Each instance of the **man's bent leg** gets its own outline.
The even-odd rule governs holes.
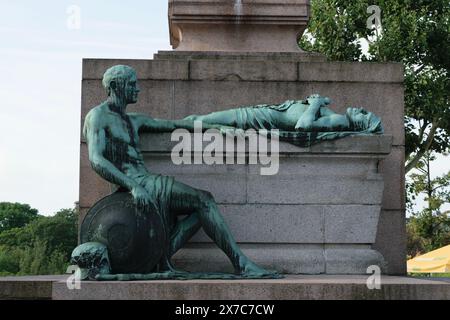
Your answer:
[[[177,223],[173,231],[172,230],[170,245],[169,257],[171,257],[180,249],[186,244],[188,240],[194,236],[196,232],[200,229],[201,225],[200,221],[196,213],[193,213]]]
[[[206,233],[224,252],[230,259],[236,271],[242,274],[250,273],[261,274],[269,274],[270,272],[259,267],[248,259],[239,248],[222,216],[212,195],[206,191],[195,189],[185,184],[176,181],[173,185],[171,199],[171,211],[177,213],[195,213]],[[187,241],[189,239],[183,238]]]

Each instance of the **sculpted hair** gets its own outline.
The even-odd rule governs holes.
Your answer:
[[[131,76],[135,74],[135,70],[131,67],[124,65],[117,65],[108,69],[104,74],[103,78],[102,83],[107,92],[108,96],[110,95],[111,91],[111,84],[113,81],[121,87],[125,85],[126,80],[128,80]]]
[[[371,112],[369,112],[362,108],[359,108],[360,113],[364,115],[365,119],[360,121],[356,121],[347,109],[346,114],[350,122],[351,127],[354,131],[358,131],[364,133],[370,133],[374,134],[376,133],[380,134],[384,133],[384,129],[382,124],[381,119]]]

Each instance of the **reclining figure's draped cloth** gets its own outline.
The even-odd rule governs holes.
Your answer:
[[[301,101],[290,100],[278,105],[260,105],[244,107],[233,109],[234,117],[231,122],[234,122],[235,126],[242,129],[268,130],[268,137],[271,133],[269,130],[278,129],[272,117],[273,112],[286,112],[292,105],[305,102]],[[379,118],[373,117],[377,120],[369,125],[367,130],[359,131],[343,131],[323,132],[315,131],[311,132],[287,131],[279,130],[278,134],[280,141],[285,141],[300,147],[308,147],[321,141],[332,140],[352,135],[382,134],[384,131]]]

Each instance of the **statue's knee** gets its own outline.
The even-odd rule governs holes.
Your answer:
[[[203,190],[198,190],[199,195],[199,199],[202,204],[207,204],[214,203],[215,201],[214,197],[211,193],[211,192]]]

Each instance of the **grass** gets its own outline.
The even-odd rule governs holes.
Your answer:
[[[425,277],[450,278],[450,273],[408,273],[408,276],[417,277]]]

